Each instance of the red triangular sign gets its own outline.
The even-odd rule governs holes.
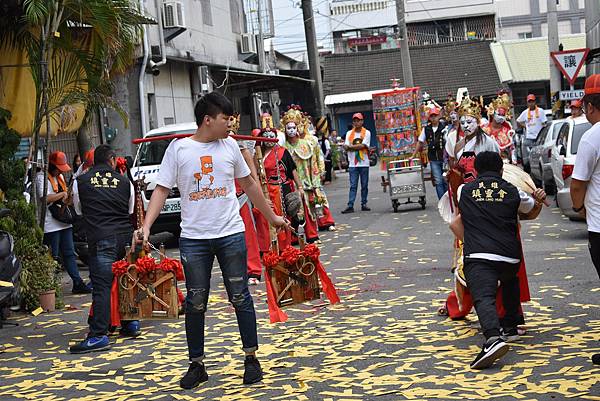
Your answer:
[[[574,84],[581,69],[585,63],[589,50],[587,47],[582,49],[578,49],[554,52],[551,52],[551,56],[554,62],[572,86]]]

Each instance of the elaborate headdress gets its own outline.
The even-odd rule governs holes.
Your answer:
[[[488,115],[491,116],[499,109],[503,109],[505,112],[505,116],[509,121],[512,117],[512,111],[513,105],[511,101],[509,93],[503,90],[498,93],[497,99],[495,99],[486,107]]]
[[[263,130],[268,129],[275,129],[272,116],[268,113],[264,112],[261,116],[261,127]]]
[[[299,130],[300,130],[304,123],[305,117],[301,110],[300,106],[296,105],[291,105],[286,112],[282,114],[280,123],[281,125],[281,130],[284,131],[286,126],[289,122],[294,122]]]
[[[238,134],[240,126],[240,115],[239,113],[235,113],[229,117],[229,126],[228,131],[234,134]]]
[[[458,105],[457,104],[454,99],[453,99],[449,97],[444,106],[444,112],[446,116],[449,116],[452,112],[456,111]]]
[[[479,120],[481,120],[481,104],[476,100],[471,99],[468,95],[463,100],[459,108],[458,112],[461,117],[469,115],[475,117]]]

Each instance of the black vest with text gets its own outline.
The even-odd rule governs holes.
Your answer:
[[[434,132],[433,127],[429,123],[425,128],[426,141],[428,146],[428,156],[429,160],[434,161],[443,161],[443,154],[445,146],[444,126],[442,123],[438,123],[437,131]]]
[[[129,217],[129,202],[131,194],[130,181],[107,165],[98,165],[77,178],[78,191],[84,219],[88,243],[93,244],[100,240],[116,234],[131,232],[133,228]]]
[[[517,188],[503,179],[499,174],[491,172],[482,173],[475,181],[464,185],[460,196],[459,207],[464,227],[464,255],[468,256],[477,253],[488,253],[515,259],[522,259],[522,249],[518,234],[518,212],[521,200],[519,192]]]

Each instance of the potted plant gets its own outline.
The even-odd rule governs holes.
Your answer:
[[[40,306],[44,311],[49,312],[54,311],[56,307],[56,293],[59,286],[59,281],[57,277],[58,266],[56,261],[52,258],[48,250],[40,246],[30,254],[23,258],[22,262],[23,266],[23,270],[21,274],[21,286],[25,304],[31,309]]]

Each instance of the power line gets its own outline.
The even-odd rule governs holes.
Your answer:
[[[302,12],[299,13],[294,16],[287,19],[283,20],[275,25],[274,27],[280,26],[281,25],[286,22],[290,21],[302,15]],[[318,7],[324,3],[330,1],[328,0],[322,0],[322,1],[317,4],[318,5],[313,6],[313,8],[317,8]],[[305,22],[307,22],[303,20],[303,24]]]

